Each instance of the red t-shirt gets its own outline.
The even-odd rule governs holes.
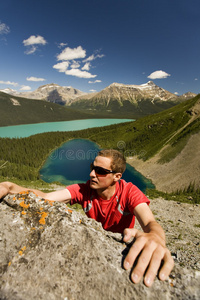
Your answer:
[[[90,182],[85,183],[81,184],[74,184],[67,187],[67,188],[71,194],[71,205],[78,203],[82,205],[83,209],[88,217],[92,218],[99,222],[101,222],[104,229],[109,231],[123,233],[124,228],[133,228],[135,223],[134,209],[138,204],[142,203],[146,203],[149,205],[150,201],[137,187],[130,182],[128,184],[125,180],[121,179],[116,185],[116,190],[114,195],[109,200],[105,200],[99,197],[95,189],[90,188]]]

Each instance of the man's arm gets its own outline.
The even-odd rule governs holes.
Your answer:
[[[55,191],[49,193],[45,193],[39,190],[25,188],[14,183],[10,182],[3,182],[1,183],[0,184],[0,199],[4,197],[8,194],[14,194],[19,193],[25,191],[31,191],[35,193],[40,197],[53,201],[58,201],[66,203],[69,203],[71,199],[71,195],[68,189],[66,188],[61,190]]]
[[[138,283],[145,273],[144,280],[145,286],[151,286],[158,272],[160,280],[166,280],[174,266],[174,262],[169,251],[166,247],[165,240],[165,234],[161,226],[156,222],[154,217],[150,209],[146,203],[142,203],[135,208],[134,213],[140,224],[144,232],[136,229],[124,229],[124,241],[127,242],[133,236],[136,240],[131,247],[127,256],[124,261],[124,269],[130,269],[133,265],[139,254],[140,254],[139,258],[136,265],[132,271],[131,278],[134,283]],[[161,267],[162,261],[163,263]]]

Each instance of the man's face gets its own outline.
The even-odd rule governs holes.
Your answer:
[[[115,173],[111,173],[103,175],[98,175],[95,171],[94,169],[93,169],[90,174],[90,187],[97,190],[98,189],[105,189],[114,184],[115,182],[114,177],[115,179]],[[95,167],[97,166],[112,171],[111,168],[111,159],[107,157],[97,156],[94,161],[94,163],[93,163]]]

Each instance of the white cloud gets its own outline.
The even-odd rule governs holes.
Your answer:
[[[85,50],[80,46],[76,47],[78,48],[70,48],[68,47],[63,50],[58,56],[57,54],[57,60],[71,60],[75,59],[84,58],[86,55],[86,50]]]
[[[92,55],[87,58],[88,59],[83,60],[83,62],[86,62],[95,60],[97,58],[101,58],[105,56],[104,54],[98,54],[96,55],[92,54]]]
[[[9,85],[18,86],[18,83],[14,82],[6,81],[0,81],[0,84],[4,84]]]
[[[1,20],[0,22],[0,34],[8,34],[10,31],[9,25],[8,27],[5,23],[1,23]]]
[[[47,43],[47,42],[42,36],[38,35],[38,36],[33,35],[28,38],[29,39],[23,40],[24,47],[25,46],[29,48],[25,51],[25,54],[29,55],[35,53],[38,48],[38,45],[46,45]]]
[[[29,81],[39,82],[42,81],[46,81],[46,79],[42,78],[32,77],[34,76],[30,77],[27,77],[26,80]]]
[[[80,67],[80,63],[75,61],[74,60],[70,67],[73,69],[78,68]]]
[[[94,80],[96,81],[89,81],[88,83],[92,84],[95,83],[101,83],[103,81],[99,80]]]
[[[20,90],[24,91],[28,91],[31,90],[31,87],[29,86],[22,85],[20,89]]]
[[[71,64],[67,61],[63,61],[63,62],[58,63],[53,66],[53,68],[58,70],[60,72],[65,72],[69,66]]]
[[[78,69],[69,69],[71,70],[67,70],[65,73],[66,75],[70,75],[75,76],[81,78],[93,78],[97,76],[98,75],[92,75],[91,73],[84,71],[82,71]]]
[[[36,53],[37,47],[35,46],[31,46],[29,50],[28,48],[25,52],[25,54],[29,55],[34,53],[35,51]]]
[[[176,92],[173,94],[177,95],[180,93]]]
[[[66,46],[68,44],[66,43],[59,43],[58,46],[58,48],[62,48]]]
[[[92,63],[89,62],[85,63],[85,65],[80,69],[84,70],[89,71],[91,66],[91,64]]]
[[[47,41],[41,36],[40,35],[36,36],[33,35],[28,38],[28,39],[23,41],[24,46],[37,45],[46,45],[47,43]]]
[[[92,89],[88,91],[92,92],[98,92],[96,90]]]
[[[196,81],[198,81],[198,78],[193,79]]]
[[[170,76],[172,76],[164,71],[160,70],[157,71],[155,71],[148,76],[148,78],[153,79],[161,79],[166,78]]]

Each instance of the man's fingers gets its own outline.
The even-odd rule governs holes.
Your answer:
[[[143,248],[144,248],[146,240],[145,237],[141,237],[136,240],[131,247],[124,261],[124,268],[126,269],[131,269],[137,257]]]
[[[129,229],[130,228],[126,228],[123,233],[124,237],[123,235],[123,240],[124,242],[128,242],[132,237],[135,237],[138,231],[138,230],[133,228]]]
[[[165,255],[167,249],[160,246],[161,247],[157,247],[153,253],[146,273],[144,278],[144,282],[146,286],[151,286],[157,274],[160,267],[162,261]]]
[[[170,250],[167,250],[163,259],[164,262],[159,272],[159,279],[163,281],[164,279],[165,281],[171,272],[174,266],[174,261],[169,251]]]
[[[153,254],[157,247],[157,244],[153,241],[149,243],[143,248],[143,250],[140,255],[136,265],[133,270],[132,275],[131,273],[131,278],[134,283],[138,283],[142,278],[152,258]],[[158,263],[157,269],[154,270],[155,274],[153,278],[153,280],[156,275],[157,271],[159,267],[159,265]],[[142,239],[141,237],[140,239]]]

